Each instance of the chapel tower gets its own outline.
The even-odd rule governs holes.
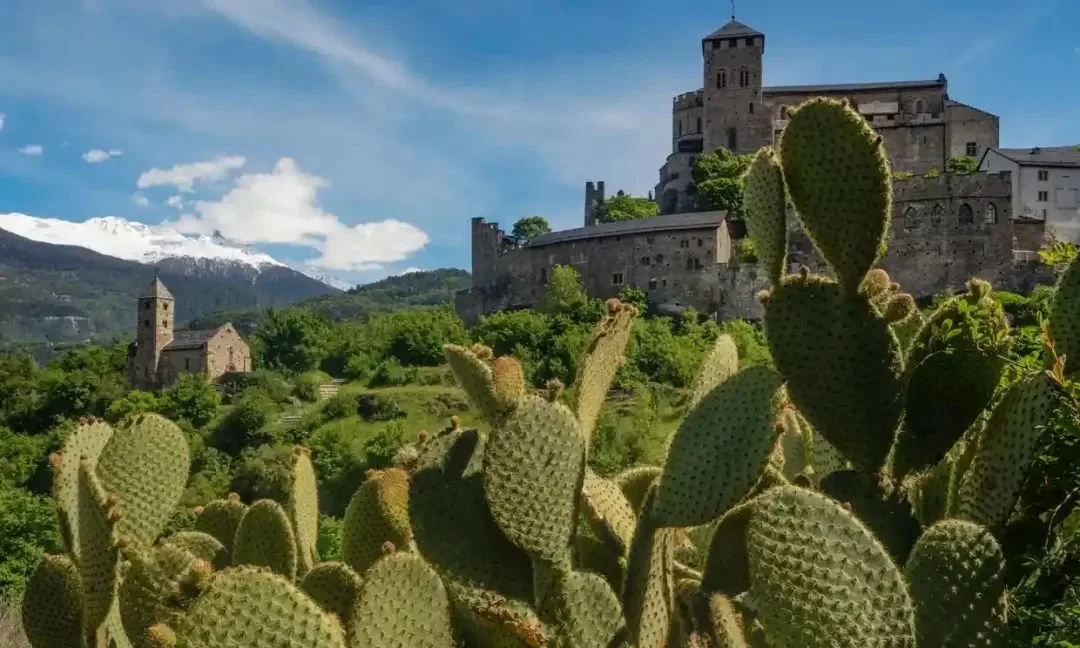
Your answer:
[[[762,68],[765,34],[735,20],[733,16],[730,22],[705,37],[702,42],[704,65],[704,150],[709,153],[721,146],[736,153],[753,153],[763,146],[772,144],[772,124],[769,112],[762,100]]]
[[[158,384],[158,371],[162,350],[174,339],[175,299],[155,273],[154,279],[140,295],[137,301],[137,323],[134,358],[131,367],[130,383],[134,389],[153,390]]]

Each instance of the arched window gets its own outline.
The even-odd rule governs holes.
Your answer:
[[[676,137],[681,137],[683,133],[683,128],[681,119],[679,119],[676,123]]]
[[[960,207],[958,213],[958,224],[970,224],[974,222],[974,217],[972,208],[967,203],[963,203]]]
[[[692,258],[687,258],[686,263],[686,269],[689,270],[693,270],[694,268],[694,259]]]
[[[748,67],[745,66],[740,69],[739,78],[739,83],[740,87],[745,87],[750,85],[750,73]]]
[[[943,209],[940,204],[936,204],[932,209],[931,216],[931,225],[935,227],[940,226],[942,222],[943,214]]]
[[[917,228],[918,224],[917,212],[914,207],[909,207],[904,211],[903,218],[903,225],[906,230],[911,230]]]
[[[997,211],[995,203],[988,203],[986,209],[984,217],[984,224],[997,224]]]
[[[735,152],[737,145],[737,132],[735,127],[729,127],[727,134],[728,145],[727,147],[729,151]]]
[[[717,72],[717,88],[727,88],[727,73],[726,69],[722,68]]]
[[[913,112],[916,114],[921,114],[925,112],[925,102],[921,99],[916,99],[914,102]]]
[[[781,105],[779,109],[779,119],[784,120],[788,119],[788,105]]]
[[[699,118],[696,118],[696,132],[701,134],[702,130],[702,121],[701,117],[697,117]]]
[[[755,106],[753,102],[750,102],[749,105],[749,113],[752,114],[753,114],[755,110]]]

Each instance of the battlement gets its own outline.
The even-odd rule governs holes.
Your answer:
[[[673,98],[673,111],[679,111],[703,106],[703,90],[700,89],[695,91],[683,93]]]
[[[907,202],[956,199],[971,197],[1011,199],[1012,191],[1011,171],[1003,171],[998,173],[979,172],[964,174],[949,173],[945,172],[896,177],[893,184],[893,202]]]

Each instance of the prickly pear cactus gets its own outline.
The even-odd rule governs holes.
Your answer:
[[[451,648],[455,646],[451,621],[450,602],[442,582],[434,570],[415,554],[405,553],[391,553],[378,560],[365,575],[353,617],[356,636],[353,645],[370,648]]]
[[[292,526],[284,509],[276,501],[265,499],[253,503],[244,516],[237,530],[234,544],[232,565],[248,565],[265,567],[287,578],[290,582],[295,580],[297,573],[297,546]]]
[[[211,535],[219,541],[224,547],[226,552],[231,555],[237,529],[248,508],[241,500],[238,494],[230,493],[226,499],[212,501],[200,509],[196,509],[198,516],[195,523],[195,530]]]
[[[1048,326],[1058,355],[1065,357],[1067,373],[1072,374],[1080,370],[1080,254],[1078,254],[1069,265],[1057,284],[1049,317]]]
[[[774,152],[771,148],[766,147],[759,150],[746,174],[744,188],[744,205],[749,232],[761,264],[773,284],[778,283],[786,270],[787,242],[787,203],[783,172]]]
[[[78,569],[68,556],[45,555],[29,579],[22,603],[22,623],[27,637],[34,648],[83,648],[83,591]]]
[[[409,502],[409,475],[400,469],[392,468],[385,471],[371,471],[362,486],[354,493],[345,512],[343,524],[342,554],[344,561],[358,573],[362,574],[374,564],[383,553],[383,545],[389,541],[397,550],[406,551],[410,549],[412,541],[412,530],[408,516]]]

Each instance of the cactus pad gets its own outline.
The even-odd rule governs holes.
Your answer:
[[[709,633],[713,643],[718,648],[748,648],[740,614],[732,600],[721,594],[714,594],[708,597],[709,627]]]
[[[325,562],[317,565],[304,576],[299,587],[318,604],[325,612],[336,615],[348,629],[352,627],[354,610],[359,598],[363,579],[344,562]]]
[[[258,567],[234,567],[216,574],[210,582],[209,589],[170,625],[177,638],[177,645],[186,648],[252,648],[256,647],[323,648],[346,648],[341,625],[325,613],[308,597],[283,577]]]
[[[1060,278],[1055,291],[1048,319],[1049,332],[1054,342],[1057,355],[1065,357],[1067,374],[1075,374],[1080,367],[1080,254],[1077,254]]]
[[[888,159],[880,137],[859,113],[835,99],[817,98],[804,102],[790,111],[790,121],[782,136],[780,153],[785,179],[799,219],[814,244],[833,270],[847,293],[854,293],[865,275],[883,254],[891,217],[892,183]]]
[[[720,519],[711,538],[700,588],[705,591],[721,593],[730,596],[735,596],[749,590],[750,586],[747,540],[747,531],[751,513],[756,501],[756,497],[731,509]]]
[[[607,541],[621,556],[628,552],[636,524],[636,514],[617,484],[598,475],[588,467],[586,469],[582,493],[582,502],[589,524],[597,535]]]
[[[577,377],[577,395],[575,412],[580,425],[580,432],[588,443],[613,379],[624,358],[624,353],[630,337],[633,321],[637,314],[637,307],[612,299],[607,302],[607,313],[596,326]]]
[[[319,513],[318,507],[317,481],[309,450],[301,446],[295,446],[292,453],[291,484],[286,510],[292,523],[297,547],[297,563],[298,575],[303,576],[318,562],[317,542]]]
[[[522,400],[503,424],[494,431],[485,448],[483,469],[485,497],[493,517],[508,539],[536,558],[554,562],[568,550],[577,517],[577,504],[583,478],[585,459],[585,439],[579,432],[574,415],[563,405],[532,396]]]
[[[662,472],[661,467],[651,466],[637,466],[623,470],[613,478],[620,488],[635,511],[640,512],[646,495],[650,488],[659,478]]]
[[[692,409],[698,405],[705,396],[719,385],[738,372],[739,368],[738,350],[733,338],[727,333],[718,335],[712,348],[701,365],[695,378],[687,408]]]
[[[878,483],[874,475],[848,470],[839,470],[822,477],[819,487],[820,491],[846,507],[874,534],[898,564],[902,564],[922,530],[912,511],[909,501],[890,491]]]
[[[1004,311],[999,303],[988,295],[975,296],[986,291],[974,283],[970,293],[949,299],[929,317],[913,340],[907,361],[908,379],[904,425],[898,438],[893,470],[899,478],[913,470],[922,470],[937,463],[984,410],[994,394],[1004,368],[1008,327]]]
[[[624,623],[619,600],[614,591],[600,575],[587,572],[568,572],[556,585],[553,599],[554,617],[560,630],[559,645],[569,648],[608,648],[619,629]]]
[[[1007,625],[1006,613],[1005,562],[1000,546],[986,527],[960,520],[944,520],[927,529],[915,545],[907,562],[906,573],[916,607],[917,628],[920,645],[948,648],[994,647],[1002,644]]]
[[[162,545],[147,551],[132,552],[131,563],[119,591],[121,620],[126,634],[141,644],[152,626],[168,621],[174,611],[184,607],[197,597],[211,573],[208,563],[199,559],[184,549],[170,545]]]
[[[80,461],[89,461],[91,466],[95,470],[101,454],[114,433],[113,428],[105,422],[94,419],[84,419],[75,429],[71,431],[63,443],[59,453],[50,457],[53,471],[53,495],[60,509],[61,527],[65,533],[65,539],[68,549],[77,561],[80,556],[80,541],[78,523]]]
[[[459,384],[472,403],[488,421],[493,423],[501,417],[503,406],[494,388],[492,370],[490,364],[476,355],[472,349],[457,345],[447,345],[443,347],[445,356]]]
[[[365,576],[354,614],[355,645],[367,648],[455,648],[455,643],[451,626],[450,605],[444,585],[436,573],[420,557],[410,553],[392,553],[378,560]]]
[[[903,365],[898,342],[885,320],[879,318],[864,295],[846,296],[839,285],[824,277],[792,275],[773,291],[765,310],[765,328],[769,346],[779,371],[787,380],[787,390],[796,407],[810,422],[815,432],[821,435],[860,470],[875,471],[883,464],[893,442],[902,411],[902,385]]]
[[[635,646],[664,646],[671,628],[674,610],[673,556],[674,548],[674,529],[659,529],[654,531],[647,527],[639,529],[634,538],[622,597],[627,626]]]
[[[117,429],[103,451],[96,469],[105,490],[119,498],[124,514],[117,529],[121,537],[145,547],[152,545],[165,526],[180,500],[188,479],[190,468],[190,451],[186,436],[176,424],[157,414],[147,413],[140,415],[130,424]]]
[[[783,171],[772,148],[764,147],[757,152],[745,177],[743,196],[747,228],[762,266],[773,284],[778,284],[785,270],[787,249],[786,200]]]
[[[83,628],[82,624],[83,596],[78,569],[67,556],[45,554],[28,580],[21,607],[23,629],[33,648],[83,648]]]
[[[97,631],[105,622],[113,608],[119,584],[120,573],[120,541],[116,528],[122,514],[115,498],[108,495],[93,472],[93,463],[85,459],[80,465],[78,519],[78,535],[80,542],[78,563],[84,598],[84,624],[88,633]]]
[[[972,463],[964,475],[960,488],[957,516],[993,528],[1004,524],[1012,512],[1029,467],[1037,451],[1037,443],[1043,432],[1056,398],[1053,385],[1045,374],[1039,373],[1014,386],[998,404],[980,438]]]
[[[195,530],[209,534],[218,540],[231,556],[236,531],[248,508],[234,492],[226,499],[210,501],[201,511],[195,521]]]
[[[672,438],[664,471],[660,477],[653,513],[657,526],[684,527],[704,524],[714,519],[746,495],[759,479],[774,447],[777,433],[776,424],[782,379],[775,371],[760,365],[747,368],[726,381],[707,395],[697,407],[689,413]]]
[[[493,388],[503,410],[505,411],[513,408],[516,404],[525,394],[526,382],[524,372],[519,362],[511,356],[502,356],[495,359],[492,365],[492,380]]]
[[[292,526],[283,508],[276,501],[265,499],[253,503],[248,509],[237,530],[233,550],[233,564],[266,567],[292,581],[296,579],[297,567],[297,549]]]
[[[772,645],[782,648],[830,648],[836,646],[862,646],[870,648],[915,648],[914,612],[904,579],[882,546],[861,522],[837,503],[823,495],[797,487],[779,487],[762,495],[750,518],[747,534],[752,596]]]
[[[409,501],[409,475],[400,469],[392,468],[385,471],[374,471],[351,498],[344,515],[342,539],[342,557],[357,573],[362,574],[382,555],[382,546],[387,540],[400,550],[408,550],[412,542],[412,532],[408,515]]]
[[[231,560],[231,556],[222,543],[209,534],[197,531],[181,531],[164,538],[161,542],[187,551],[197,558],[207,561],[216,569],[222,569],[228,566]]]

